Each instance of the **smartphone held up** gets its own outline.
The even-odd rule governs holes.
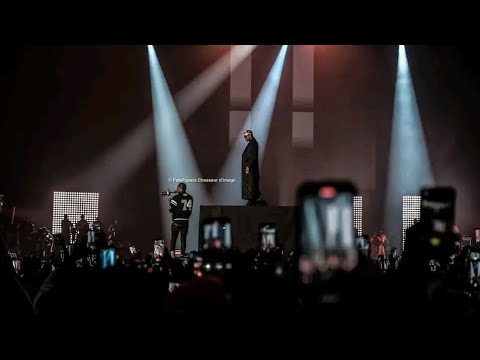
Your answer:
[[[440,234],[451,233],[454,225],[455,215],[456,192],[454,188],[448,187],[439,187],[435,188],[425,188],[421,190],[421,203],[420,216],[421,222],[427,226],[429,231],[433,234]]]
[[[276,227],[274,223],[263,223],[259,225],[259,244],[261,249],[265,251],[274,249],[278,246],[276,236]]]
[[[416,257],[421,258],[425,261],[433,259],[444,265],[448,263],[450,257],[455,251],[455,242],[462,241],[454,231],[455,219],[456,190],[451,187],[436,187],[434,188],[425,188],[421,190],[420,225],[421,234],[419,234],[418,239],[406,239],[414,249],[412,251]]]
[[[208,218],[203,221],[201,230],[202,232],[202,246],[203,250],[212,249],[230,249],[232,245],[231,223],[229,218],[223,217],[219,217],[217,218]]]
[[[327,182],[311,182],[301,185],[297,193],[298,216],[297,239],[297,249],[299,253],[299,272],[304,283],[313,283],[318,276],[335,271],[350,271],[357,265],[358,257],[358,252],[355,240],[353,217],[353,198],[356,194],[356,188],[352,183],[329,181]]]
[[[99,254],[100,256],[100,264],[102,269],[106,269],[108,268],[115,267],[117,259],[117,256],[116,249],[112,247],[110,248],[101,249]]]

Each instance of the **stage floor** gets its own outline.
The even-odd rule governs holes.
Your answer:
[[[243,251],[257,247],[259,242],[258,229],[260,223],[271,222],[276,224],[278,241],[282,243],[286,251],[294,250],[296,225],[295,223],[296,215],[296,207],[290,206],[200,206],[200,218],[199,224],[200,228],[204,219],[210,217],[228,217],[231,221],[233,246]],[[199,247],[201,243],[201,229],[199,229]]]

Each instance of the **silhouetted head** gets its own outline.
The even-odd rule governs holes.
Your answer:
[[[253,138],[253,132],[250,130],[246,130],[244,133],[244,139],[248,142],[250,142]]]
[[[185,183],[180,183],[177,187],[177,193],[182,194],[186,192],[186,189],[187,187]]]

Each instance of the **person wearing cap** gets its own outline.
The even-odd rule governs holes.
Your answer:
[[[242,199],[248,200],[246,205],[249,206],[255,205],[260,196],[259,183],[259,173],[258,150],[258,143],[251,130],[246,130],[244,133],[244,139],[248,142],[242,155]]]

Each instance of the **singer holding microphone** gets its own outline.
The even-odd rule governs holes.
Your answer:
[[[175,251],[178,234],[180,233],[181,237],[181,250],[182,256],[186,256],[186,243],[189,224],[189,219],[191,215],[193,206],[193,197],[186,193],[186,183],[180,183],[177,187],[176,194],[170,201],[170,205],[169,210],[172,215],[170,250],[172,254],[172,257],[175,257]]]

